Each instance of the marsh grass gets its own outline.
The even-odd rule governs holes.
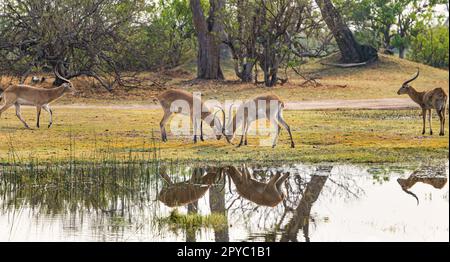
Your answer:
[[[173,209],[168,217],[158,218],[158,223],[162,226],[168,226],[171,230],[176,231],[180,229],[195,231],[201,228],[207,228],[217,230],[222,230],[226,228],[227,224],[227,217],[223,214],[217,213],[213,213],[206,215],[202,215],[195,213],[181,214],[177,209]]]
[[[94,150],[90,154],[85,156],[76,154],[76,144],[70,132],[68,157],[65,161],[42,162],[31,154],[28,158],[22,158],[18,156],[11,140],[8,155],[8,164],[0,165],[0,210],[19,209],[23,207],[29,207],[33,209],[38,209],[40,214],[59,214],[69,210],[73,212],[82,211],[86,209],[98,212],[118,212],[142,202],[143,198],[148,199],[152,197],[151,193],[158,188],[157,182],[160,165],[158,149],[156,143],[151,140],[148,149],[139,153],[119,154],[113,150],[99,150],[94,145]]]
[[[163,144],[160,139],[159,122],[162,116],[162,110],[146,110],[106,109],[99,111],[91,109],[62,109],[58,110],[58,122],[50,129],[25,130],[12,112],[6,111],[0,122],[0,165],[7,165],[37,159],[39,163],[100,162],[117,161],[115,160],[145,162],[151,159],[172,163],[183,162],[187,164],[200,163],[198,164],[220,165],[240,162],[265,163],[263,164],[305,162],[310,163],[329,162],[368,163],[412,163],[428,161],[435,159],[448,159],[448,126],[444,138],[437,135],[421,135],[421,118],[419,110],[352,110],[286,111],[284,115],[291,128],[296,145],[296,149],[289,148],[289,139],[286,131],[282,131],[276,149],[259,145],[260,139],[266,139],[266,136],[249,135],[249,145],[238,148],[234,145],[227,144],[223,139],[219,141],[207,136],[205,141],[194,144],[191,137],[181,137],[173,135],[169,132],[169,141]],[[23,110],[24,117],[34,117],[35,111],[27,108]],[[433,128],[438,131],[439,121],[436,115],[433,119]],[[205,133],[211,133],[210,128],[205,128]],[[234,142],[238,142],[241,137],[237,136]]]

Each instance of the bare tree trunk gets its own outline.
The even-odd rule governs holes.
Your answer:
[[[386,25],[384,28],[383,32],[384,40],[383,38],[384,42],[384,48],[389,49],[391,49],[391,35],[390,33],[391,25]]]
[[[404,46],[405,45],[401,45],[399,48],[399,58],[403,59],[405,57],[405,53],[406,49]]]
[[[354,37],[353,34],[348,27],[343,21],[341,16],[332,3],[331,0],[315,0],[320,9],[325,22],[332,33],[337,43],[341,53],[341,58],[342,62],[347,63],[356,63],[365,62],[373,59],[377,59],[377,52],[375,48],[368,46],[363,46],[358,43]]]
[[[196,230],[192,228],[186,228],[185,232],[186,236],[186,242],[196,242]],[[195,201],[195,202],[188,204],[188,214],[197,214],[198,212],[198,201]]]
[[[237,5],[237,10],[238,36],[241,42],[239,46],[239,50],[236,50],[232,42],[229,45],[231,50],[233,54],[233,58],[235,61],[235,72],[238,77],[244,82],[251,82],[253,79],[253,67],[255,64],[256,57],[255,56],[255,40],[254,38],[255,34],[246,37],[244,33],[244,16],[246,11],[245,8],[245,0],[238,0]],[[252,29],[254,31],[255,23]]]
[[[298,206],[295,210],[292,218],[286,226],[284,232],[281,237],[280,242],[289,242],[287,241],[297,242],[297,236],[299,229],[303,229],[303,231],[306,242],[309,242],[309,224],[311,209],[313,205],[318,198],[328,178],[327,176],[323,176],[313,175],[309,183],[308,183],[302,198]]]
[[[215,241],[218,242],[229,242],[229,234],[227,212],[225,205],[225,177],[220,182],[220,184],[212,186],[209,192],[209,202],[211,213],[215,213],[223,215],[225,218],[226,224],[223,228],[219,229],[214,229]],[[218,168],[217,173],[222,172]]]
[[[224,77],[220,65],[220,49],[221,39],[223,32],[222,18],[224,6],[224,0],[210,0],[210,6],[209,17],[206,19],[199,0],[190,0],[190,6],[192,11],[194,27],[196,29],[198,44],[197,77],[201,79],[224,79]]]

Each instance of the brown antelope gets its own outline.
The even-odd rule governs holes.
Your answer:
[[[407,179],[399,178],[397,180],[403,191],[410,195],[411,195],[416,199],[417,203],[418,204],[419,204],[419,200],[417,196],[417,195],[410,191],[408,190],[412,187],[417,183],[422,183],[430,185],[437,189],[442,189],[445,185],[447,183],[447,179],[445,176],[439,175],[433,175],[423,174],[422,170],[415,170]]]
[[[231,120],[231,106],[229,113],[229,120],[226,126],[225,135],[228,141],[231,141],[234,137],[239,126],[242,126],[242,135],[238,147],[242,146],[242,144],[247,145],[247,135],[250,124],[255,121],[261,119],[268,119],[276,128],[276,134],[272,142],[272,149],[276,146],[277,141],[280,131],[280,124],[288,131],[291,142],[291,148],[295,147],[290,128],[289,126],[283,118],[284,103],[277,95],[262,95],[247,101],[239,106],[233,118]],[[271,109],[271,101],[275,103],[275,107]]]
[[[287,173],[283,175],[277,173],[270,179],[268,183],[258,182],[245,167],[242,173],[235,167],[231,166],[226,169],[226,174],[228,174],[235,186],[240,196],[253,202],[259,205],[261,205],[273,207],[279,204],[285,197],[284,193],[282,192],[281,187],[284,181],[288,178],[289,174]]]
[[[52,102],[64,95],[66,93],[70,91],[73,95],[76,91],[71,82],[67,79],[62,77],[55,67],[55,72],[56,76],[65,81],[61,86],[48,89],[35,87],[21,84],[8,87],[1,95],[5,101],[2,108],[0,108],[0,115],[10,107],[14,105],[16,109],[16,115],[26,128],[30,128],[21,115],[20,105],[36,106],[37,110],[37,127],[39,128],[40,124],[39,124],[41,109],[43,109],[50,114],[50,119],[48,127],[49,129],[52,124],[52,110],[48,104]]]
[[[174,89],[176,90],[168,90],[162,93],[157,97],[164,111],[164,115],[160,123],[160,127],[162,139],[163,143],[167,141],[167,136],[165,126],[169,119],[172,113],[180,113],[185,115],[189,115],[193,124],[194,136],[193,140],[195,144],[197,141],[197,130],[200,124],[200,140],[204,142],[203,133],[203,121],[212,120],[208,123],[215,132],[217,140],[220,140],[222,135],[224,132],[224,127],[221,122],[219,118],[216,117],[215,113],[212,113],[206,105],[202,102],[200,98],[195,97],[191,94],[185,91]],[[171,110],[171,106],[178,101],[185,102],[189,107],[190,112],[184,112],[181,107],[178,108],[174,111]],[[194,102],[199,104],[201,112],[198,116],[195,115]],[[223,119],[223,124],[225,120],[225,114],[222,109]]]
[[[194,202],[203,197],[217,178],[220,178],[220,170],[208,170],[204,176],[202,169],[195,169],[193,174],[190,180],[182,182],[177,183],[173,183],[169,176],[163,172],[160,174],[167,184],[158,194],[157,199],[169,207],[183,206]]]
[[[403,83],[402,87],[397,91],[398,95],[404,94],[408,94],[411,99],[420,106],[422,110],[423,124],[423,129],[422,134],[425,134],[426,118],[426,114],[428,110],[428,118],[430,130],[430,135],[433,134],[431,121],[432,115],[431,109],[435,109],[437,113],[440,120],[440,131],[439,135],[442,136],[444,135],[445,123],[445,118],[447,102],[447,95],[442,88],[436,88],[432,90],[428,91],[420,92],[416,91],[409,83],[415,80],[419,75],[419,68],[417,74],[412,78]]]

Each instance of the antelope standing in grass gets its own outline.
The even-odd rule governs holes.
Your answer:
[[[277,205],[282,202],[285,196],[281,189],[282,183],[289,177],[289,173],[282,175],[278,172],[273,176],[270,179],[267,183],[259,182],[252,176],[247,168],[244,168],[242,173],[236,167],[230,166],[227,169],[226,175],[227,173],[231,179],[236,187],[237,191],[240,196],[253,202],[259,205],[261,205],[273,207]]]
[[[251,100],[249,100],[239,106],[236,113],[231,120],[231,107],[229,114],[229,121],[226,127],[225,135],[228,141],[231,141],[234,137],[239,126],[242,126],[242,134],[240,142],[238,146],[247,145],[247,135],[250,124],[256,120],[267,119],[276,127],[276,134],[272,142],[272,149],[276,146],[277,141],[280,131],[280,125],[282,125],[287,131],[290,137],[291,143],[291,148],[295,147],[290,128],[283,117],[284,102],[276,95],[261,95],[263,96],[258,96]],[[271,101],[275,103],[275,107],[271,109]]]
[[[174,113],[180,113],[185,115],[189,115],[193,124],[194,136],[193,140],[195,144],[197,141],[197,130],[200,126],[200,140],[204,142],[203,133],[203,121],[212,120],[208,123],[215,132],[217,140],[220,140],[222,135],[224,132],[224,126],[221,124],[225,122],[225,114],[222,109],[223,118],[223,122],[221,123],[220,119],[216,117],[216,114],[209,110],[209,108],[202,102],[200,98],[195,97],[191,94],[185,91],[181,90],[167,90],[159,95],[157,97],[164,111],[164,115],[160,123],[160,127],[162,139],[163,143],[167,141],[167,136],[165,127],[170,117]],[[174,111],[171,110],[171,105],[177,105],[172,103],[179,101],[181,101],[186,103],[189,107],[189,112],[183,111],[181,107],[178,108]],[[199,104],[201,112],[198,116],[194,115],[194,102]]]
[[[35,87],[21,84],[17,85],[13,85],[9,87],[0,94],[4,99],[4,103],[0,110],[0,115],[10,107],[14,105],[16,110],[16,115],[26,128],[30,128],[21,115],[21,111],[20,109],[21,105],[36,106],[37,110],[37,128],[41,127],[39,122],[41,110],[42,108],[50,114],[50,119],[48,127],[49,129],[52,124],[52,110],[49,105],[50,103],[63,96],[66,92],[71,92],[73,95],[76,91],[70,81],[59,74],[55,67],[55,72],[56,76],[65,81],[61,86],[48,89]]]
[[[445,123],[445,118],[447,102],[447,95],[442,88],[436,88],[430,91],[418,92],[411,86],[408,84],[418,78],[419,74],[419,68],[417,74],[412,78],[403,83],[402,87],[397,91],[398,95],[404,94],[408,94],[411,99],[420,106],[422,110],[423,124],[423,129],[422,134],[425,134],[426,120],[426,114],[428,110],[428,118],[430,130],[430,135],[433,134],[431,121],[432,117],[432,112],[430,111],[434,108],[436,111],[440,120],[440,131],[439,135],[442,136],[444,135]]]

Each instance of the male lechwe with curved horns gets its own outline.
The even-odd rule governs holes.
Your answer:
[[[72,85],[71,81],[61,76],[58,71],[58,65],[55,68],[55,75],[66,82],[57,87],[47,89],[45,88],[40,88],[23,84],[13,85],[7,88],[0,95],[4,98],[4,103],[0,110],[0,115],[10,107],[14,105],[16,109],[16,115],[26,128],[29,128],[28,124],[24,120],[21,115],[21,105],[36,106],[37,112],[37,126],[39,129],[39,122],[41,110],[42,108],[50,114],[50,119],[48,127],[50,128],[52,124],[52,110],[49,105],[50,103],[63,96],[65,93],[70,92],[74,94],[76,91]]]
[[[226,125],[225,132],[227,140],[231,141],[234,137],[239,126],[242,126],[242,134],[240,142],[237,146],[247,145],[247,137],[249,126],[256,120],[268,119],[276,128],[276,132],[272,142],[272,149],[276,146],[277,141],[280,131],[280,125],[286,129],[289,135],[291,143],[291,148],[295,147],[290,127],[283,118],[283,111],[285,107],[284,102],[276,95],[268,94],[270,95],[261,95],[247,101],[238,106],[236,114],[231,118],[232,110],[230,106],[229,115],[229,119]]]
[[[192,119],[194,134],[193,140],[195,144],[197,141],[197,130],[200,126],[200,137],[201,141],[204,141],[202,128],[204,120],[214,129],[217,140],[220,140],[225,130],[224,129],[225,114],[222,108],[223,119],[222,123],[219,118],[209,108],[202,102],[200,98],[182,90],[172,89],[164,92],[157,96],[157,98],[163,109],[164,115],[160,123],[160,128],[163,143],[167,141],[167,136],[165,126],[173,113],[177,113],[187,115]],[[189,108],[183,111],[183,104]],[[195,104],[197,104],[199,108],[195,108]]]
[[[408,94],[411,99],[420,106],[422,110],[423,124],[423,129],[422,134],[425,134],[426,118],[426,114],[428,110],[428,118],[430,130],[430,135],[434,134],[433,133],[431,123],[432,114],[431,113],[431,109],[435,109],[437,113],[440,120],[440,131],[439,135],[442,136],[444,135],[445,123],[445,116],[446,112],[447,100],[448,96],[442,88],[436,88],[432,90],[421,92],[416,91],[416,90],[408,84],[418,78],[419,74],[419,69],[417,69],[416,75],[412,78],[404,82],[401,88],[397,91],[398,95],[404,94]]]

